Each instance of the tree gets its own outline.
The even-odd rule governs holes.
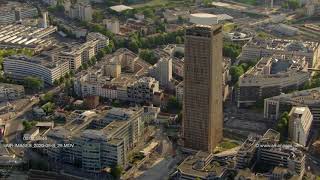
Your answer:
[[[179,36],[177,36],[176,39],[176,44],[182,44],[183,42],[181,37]]]
[[[288,7],[291,9],[295,10],[300,7],[298,0],[288,0]]]
[[[119,100],[115,100],[112,102],[112,106],[115,107],[120,107],[121,105]]]
[[[175,96],[171,96],[168,101],[166,109],[168,112],[176,113],[181,111],[182,107],[181,104],[180,104]]]
[[[210,7],[212,4],[213,0],[203,0],[203,3],[205,7]]]
[[[39,90],[44,87],[44,83],[43,80],[37,77],[30,76],[26,76],[28,77],[24,78],[24,83],[25,87],[30,89],[33,90]]]
[[[52,113],[54,111],[55,105],[54,103],[48,102],[41,107],[47,114],[48,114]]]
[[[135,40],[131,40],[128,45],[128,48],[132,51],[136,53],[138,52],[139,48],[138,42]]]
[[[152,9],[148,8],[148,9],[143,10],[143,13],[145,17],[149,18],[153,18],[154,17],[154,13]]]
[[[153,65],[156,63],[157,63],[158,60],[153,51],[151,51],[148,49],[140,51],[139,56],[140,58]]]
[[[60,83],[61,82],[57,79],[55,79],[53,83],[54,86],[58,86]]]
[[[111,169],[111,172],[110,172],[113,177],[118,180],[118,178],[119,180],[123,171],[123,168],[119,165],[116,166]]]
[[[288,137],[288,125],[289,117],[288,112],[283,112],[278,123],[276,127],[276,129],[280,134],[281,135],[280,140],[282,142],[286,141]]]
[[[223,45],[223,55],[232,59],[233,60],[234,60],[240,55],[241,51],[241,46],[238,45],[230,42],[225,42]]]
[[[45,94],[41,99],[44,103],[51,102],[53,101],[53,95],[54,97],[53,93],[49,92]]]
[[[99,23],[100,22],[104,19],[104,16],[102,11],[96,11],[94,12],[93,12],[92,16],[93,22]]]
[[[231,77],[231,83],[234,84],[236,83],[241,75],[244,74],[244,70],[243,70],[242,66],[231,66],[230,68],[230,72],[229,70]]]

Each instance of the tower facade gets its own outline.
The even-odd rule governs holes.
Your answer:
[[[222,140],[223,122],[222,86],[222,47],[223,43],[222,26],[218,25],[207,26],[203,25],[195,25],[190,27],[186,30],[185,39],[184,86],[183,121],[183,128],[184,144],[186,148],[190,148],[196,150],[200,150],[208,152],[213,152],[218,143]]]

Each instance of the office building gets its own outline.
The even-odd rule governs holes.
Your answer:
[[[316,128],[319,127],[320,123],[320,88],[314,88],[312,89],[297,91],[292,93],[286,94],[282,94],[278,96],[271,97],[264,100],[264,118],[274,121],[278,120],[283,112],[290,112],[290,111],[293,106],[302,107],[308,107],[311,112],[313,116],[313,119],[312,128]]]
[[[278,95],[283,92],[291,91],[292,90],[296,90],[304,86],[304,84],[308,81],[310,77],[310,73],[308,71],[308,64],[304,57],[296,56],[273,55],[272,57],[262,57],[258,63],[239,78],[239,85],[238,90],[237,103],[238,107],[248,106],[253,105],[258,101],[266,98]]]
[[[185,146],[187,148],[209,152],[213,152],[215,148],[222,138],[223,121],[222,102],[222,29],[221,25],[209,26],[194,25],[186,29],[185,39],[184,90],[183,118],[183,134]]]
[[[297,143],[303,146],[307,146],[308,136],[309,138],[309,133],[311,128],[313,117],[308,107],[293,107],[290,112],[289,115],[289,123],[288,121],[289,127],[289,139],[293,140],[292,141]]]
[[[47,84],[52,85],[56,79],[57,81],[66,74],[70,72],[69,67],[69,62],[64,60],[55,60],[48,56],[41,54],[42,55],[31,57],[22,56],[18,55],[14,56],[10,56],[4,59],[3,66],[5,76],[13,79],[19,81],[23,81],[26,77],[30,76],[34,76],[39,78],[43,80]]]
[[[0,101],[15,100],[21,98],[23,98],[25,95],[24,86],[20,85],[13,84],[1,83],[0,84]]]
[[[156,78],[154,79],[158,80],[160,85],[164,87],[168,87],[169,86],[172,79],[172,59],[170,58],[161,58],[158,62],[151,67],[150,66],[149,72],[150,76]]]
[[[320,56],[320,43],[316,42],[308,42],[310,41],[301,42],[297,40],[275,39],[268,39],[266,40],[257,38],[252,40],[242,47],[242,51],[241,55],[240,60],[245,61],[254,61],[263,57],[269,57],[275,54],[280,54],[288,56],[294,56],[292,55],[301,56],[305,56],[308,63],[308,68],[317,68],[319,64],[318,60]]]

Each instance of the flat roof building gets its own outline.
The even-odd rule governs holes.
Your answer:
[[[15,100],[21,98],[25,96],[24,86],[20,85],[13,84],[1,83],[0,84],[0,101]]]
[[[261,99],[270,97],[281,94],[280,93],[298,89],[298,88],[303,86],[310,79],[310,74],[307,69],[308,68],[308,64],[304,57],[298,56],[273,55],[272,57],[262,57],[258,63],[239,78],[238,99],[238,107],[245,106],[253,105]]]
[[[311,89],[298,91],[292,93],[286,94],[282,94],[278,96],[271,97],[264,100],[264,118],[274,121],[278,120],[283,112],[288,111],[286,112],[290,112],[291,108],[294,106],[308,107],[313,115],[313,119],[312,128],[317,128],[320,124],[320,88],[315,88]]]
[[[32,57],[28,57],[19,55],[11,56],[5,58],[3,63],[3,67],[5,76],[12,78],[19,81],[24,80],[25,77],[30,76],[35,76],[41,79],[46,83],[52,85],[54,81],[59,79],[65,75],[65,74],[70,72],[69,67],[69,62],[64,60],[54,60],[50,57],[42,54],[37,56]]]
[[[241,55],[240,60],[245,61],[254,61],[263,57],[271,56],[274,54],[282,54],[288,56],[305,56],[308,63],[308,68],[318,68],[319,63],[318,60],[320,56],[320,43],[307,41],[301,42],[296,40],[278,39],[266,39],[266,40],[255,38],[250,41],[242,47],[242,51]]]
[[[11,24],[9,25],[0,25],[0,48],[7,49],[29,49],[33,51],[34,52],[39,52],[45,49],[48,49],[54,45],[53,41],[50,37],[51,34],[57,31],[57,27],[53,26],[49,26],[46,28],[41,28],[29,26],[27,26],[19,24]]]
[[[303,146],[307,146],[308,138],[309,140],[309,134],[311,127],[313,119],[313,117],[308,107],[293,107],[290,112],[289,115],[288,129],[289,133],[289,139]]]
[[[190,27],[186,30],[185,39],[184,83],[183,114],[183,130],[184,146],[191,149],[200,150],[208,152],[212,152],[222,138],[223,121],[222,102],[222,27],[219,25],[211,26],[195,25]]]

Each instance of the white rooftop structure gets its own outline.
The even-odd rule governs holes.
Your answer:
[[[215,14],[201,13],[197,13],[193,14],[190,14],[190,22],[195,24],[202,25],[210,25],[217,24],[218,22],[218,16],[214,15]]]
[[[306,111],[307,107],[296,107],[294,111],[295,114],[302,114]]]
[[[121,12],[127,10],[134,9],[132,7],[123,5],[115,5],[117,6],[112,6],[109,8],[117,12]]]

